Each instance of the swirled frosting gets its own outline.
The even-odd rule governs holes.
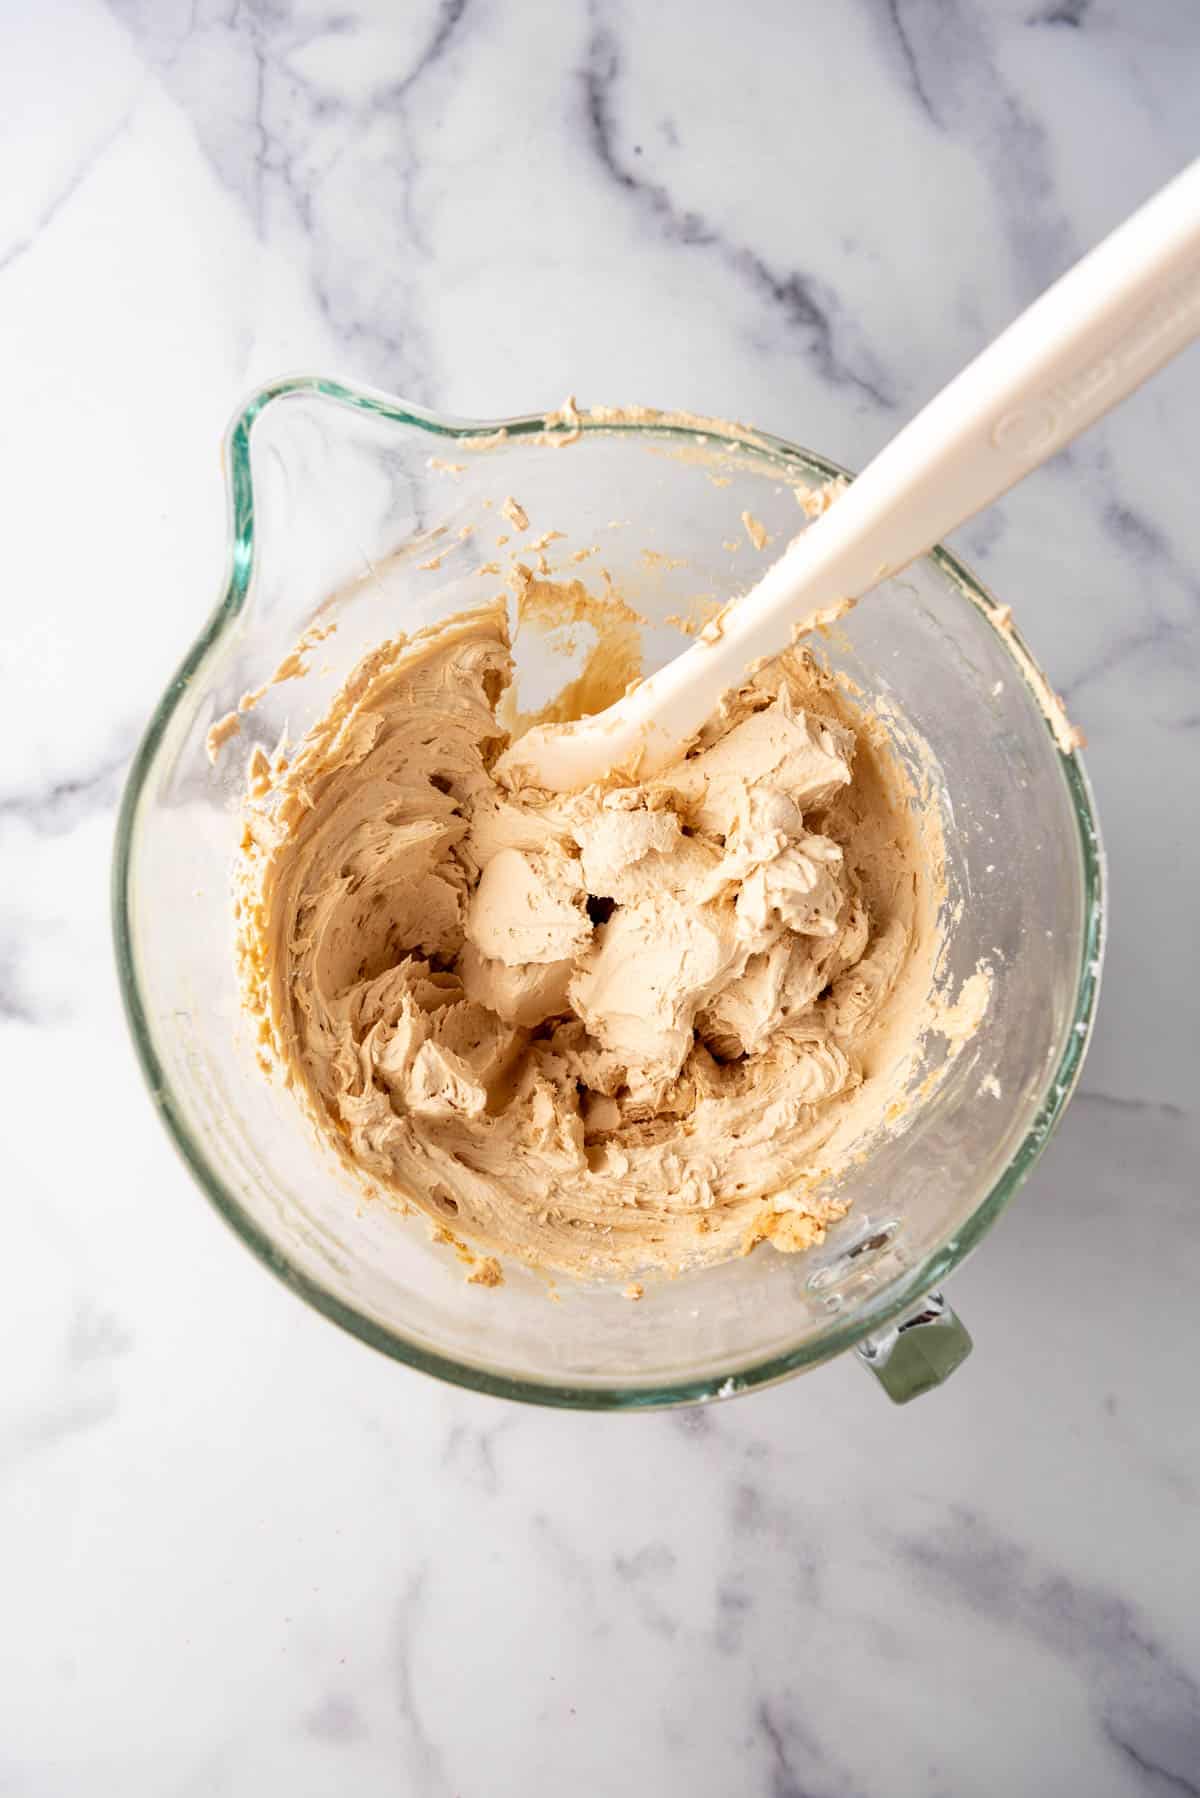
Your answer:
[[[748,680],[681,762],[646,783],[630,774],[571,796],[502,788],[491,771],[508,738],[496,710],[512,674],[504,607],[497,602],[367,656],[291,761],[249,805],[237,887],[242,990],[268,1051],[329,1143],[369,1184],[400,1196],[479,1251],[597,1278],[721,1259],[768,1239],[780,1250],[809,1247],[842,1205],[821,1195],[822,1176],[881,1118],[928,986],[933,940],[930,881],[895,767],[808,653],[797,649]]]

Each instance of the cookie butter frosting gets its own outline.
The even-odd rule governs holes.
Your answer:
[[[721,1259],[767,1240],[783,1250],[808,1248],[844,1206],[820,1190],[903,1090],[935,950],[936,878],[885,742],[802,648],[751,677],[678,765],[643,783],[631,773],[569,796],[502,787],[491,771],[509,736],[496,715],[512,675],[505,606],[499,601],[368,655],[290,762],[248,806],[238,882],[238,938],[243,991],[264,1045],[329,1143],[371,1185],[399,1196],[476,1249],[595,1278]]]

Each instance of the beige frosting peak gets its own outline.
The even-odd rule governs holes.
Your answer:
[[[655,783],[685,799],[695,826],[725,835],[751,817],[755,803],[777,809],[781,797],[802,813],[829,805],[841,787],[850,784],[854,742],[851,732],[839,725],[796,712],[790,691],[784,686],[772,702],[727,730],[713,745],[677,764]]]
[[[465,924],[466,937],[483,956],[512,967],[563,962],[583,952],[591,941],[592,927],[586,908],[587,895],[579,863],[557,847],[538,852],[509,847],[501,849],[485,863],[467,908]]]

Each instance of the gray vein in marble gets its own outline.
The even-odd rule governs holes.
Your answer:
[[[667,1414],[670,1427],[686,1438],[691,1440],[711,1438],[717,1434],[719,1425],[712,1408],[698,1407],[674,1410]]]
[[[348,1745],[365,1737],[368,1732],[362,1715],[351,1696],[341,1691],[331,1691],[303,1717],[302,1727],[306,1735],[337,1745]]]
[[[1125,501],[1109,499],[1104,506],[1101,522],[1138,563],[1147,565],[1178,589],[1189,609],[1192,624],[1200,620],[1200,578],[1191,564],[1183,561],[1165,533],[1143,512]]]
[[[40,238],[75,196],[103,157],[128,127],[137,109],[136,98],[114,123],[84,155],[67,178],[39,212],[32,228],[26,235],[16,240],[0,253],[0,275],[4,274],[34,248]]]
[[[902,0],[882,0],[907,76],[907,85],[930,120],[940,128],[941,123],[937,116],[933,101],[925,86],[921,68],[916,55],[904,20]]]
[[[12,1468],[34,1454],[91,1431],[111,1420],[118,1413],[120,1396],[114,1364],[135,1348],[134,1338],[113,1313],[85,1297],[75,1301],[57,1356],[57,1368],[51,1383],[37,1405],[0,1429],[0,1472]]]
[[[740,1652],[745,1637],[747,1624],[753,1612],[755,1601],[753,1593],[742,1576],[738,1575],[731,1579],[718,1581],[715,1592],[716,1617],[713,1633],[714,1646],[721,1655],[734,1657]]]
[[[1156,1115],[1168,1119],[1184,1119],[1192,1115],[1188,1110],[1174,1103],[1141,1099],[1117,1095],[1093,1089],[1080,1089],[1072,1102],[1080,1106],[1089,1104],[1131,1113]]]
[[[664,1601],[664,1587],[669,1587],[677,1570],[678,1560],[676,1553],[666,1541],[656,1540],[647,1543],[630,1555],[617,1555],[613,1561],[613,1570],[618,1581],[630,1591],[641,1621],[654,1634],[668,1641],[677,1636],[681,1628],[680,1618]]]
[[[587,1633],[596,1639],[611,1634],[611,1623],[602,1614],[594,1571],[586,1559],[569,1540],[557,1521],[544,1512],[538,1511],[530,1519],[531,1530],[539,1551],[560,1589],[572,1591],[579,1600],[588,1618]]]
[[[0,1020],[28,1026],[38,1026],[48,1021],[46,1007],[36,1003],[23,987],[20,977],[21,966],[24,959],[27,931],[17,928],[0,937]]]
[[[768,1497],[765,1487],[742,1479],[734,1484],[730,1500],[729,1517],[731,1538],[743,1548],[759,1539],[768,1542],[777,1558],[777,1570],[780,1576],[788,1575],[797,1600],[806,1604],[816,1603],[820,1595],[820,1567],[804,1517],[794,1500],[775,1500]]]
[[[1057,198],[1046,129],[1021,98],[1002,80],[980,9],[961,0],[889,0],[882,13],[872,8],[872,16],[887,19],[881,27],[893,61],[923,116],[972,151],[994,187],[1009,238],[1021,265],[1021,283],[1028,301],[1065,270],[1080,252]]]
[[[0,792],[0,820],[17,820],[43,835],[58,835],[71,831],[87,818],[113,809],[118,799],[136,740],[135,732],[119,733],[119,747],[105,756],[99,764],[43,785],[24,786]]]
[[[773,1714],[771,1707],[764,1701],[759,1705],[758,1716],[759,1725],[769,1745],[772,1759],[772,1798],[807,1798],[807,1794],[796,1776],[781,1726]]]
[[[111,1419],[119,1409],[116,1393],[70,1393],[43,1404],[37,1413],[0,1437],[0,1473],[7,1471],[37,1451],[54,1448],[68,1439],[90,1431]]]
[[[933,1534],[900,1536],[895,1544],[921,1584],[966,1606],[994,1627],[1006,1627],[1031,1640],[1072,1667],[1083,1682],[1101,1730],[1118,1751],[1177,1790],[1200,1798],[1200,1685],[1150,1632],[1140,1612],[1106,1585],[1075,1580],[1038,1563],[1030,1549],[1002,1535],[973,1508],[955,1504]]]
[[[1160,1760],[1148,1758],[1145,1752],[1133,1742],[1127,1739],[1110,1719],[1106,1718],[1102,1720],[1103,1733],[1112,1746],[1141,1774],[1148,1774],[1154,1782],[1154,1790],[1182,1793],[1188,1798],[1200,1798],[1200,1784],[1183,1775],[1173,1772]],[[1184,1752],[1191,1752],[1191,1746],[1184,1744]]]
[[[74,1307],[66,1342],[66,1358],[73,1367],[82,1367],[105,1362],[128,1352],[134,1345],[134,1339],[116,1315],[85,1298]]]
[[[854,366],[838,347],[836,325],[839,308],[836,298],[813,278],[798,271],[779,272],[755,249],[731,241],[699,211],[680,208],[665,183],[649,179],[632,170],[622,153],[613,96],[622,73],[621,48],[614,33],[601,20],[595,3],[588,8],[592,26],[581,76],[588,142],[601,169],[654,223],[668,241],[712,251],[780,315],[788,329],[800,336],[821,375],[835,385],[855,391],[880,409],[891,409],[896,402],[875,362],[863,356],[863,366]]]
[[[764,1698],[758,1703],[755,1722],[768,1750],[771,1798],[856,1798],[862,1789],[855,1783],[849,1783],[843,1769],[829,1769],[827,1757],[818,1740],[801,1722],[796,1704],[792,1702],[784,1709],[778,1702]]]
[[[1077,702],[1081,694],[1148,649],[1169,650],[1174,661],[1200,669],[1200,636],[1195,628],[1200,616],[1200,579],[1156,523],[1128,500],[1115,497],[1116,483],[1108,456],[1101,450],[1092,458],[1092,469],[1100,485],[1099,524],[1117,554],[1129,564],[1132,577],[1128,626],[1116,634],[1110,632],[1096,651],[1059,684],[1068,706]],[[1172,729],[1186,723],[1187,713],[1168,719]]]
[[[1067,706],[1073,706],[1088,689],[1146,650],[1153,648],[1181,657],[1191,654],[1190,659],[1195,659],[1194,629],[1152,611],[1146,619],[1114,638],[1110,636],[1105,646],[1072,675],[1058,684]]]
[[[468,0],[440,0],[433,29],[426,46],[409,72],[397,83],[385,90],[384,97],[399,102],[444,54],[467,9]]]
[[[409,1576],[396,1609],[394,1642],[395,1696],[398,1713],[407,1733],[418,1778],[415,1789],[431,1798],[452,1790],[442,1752],[423,1717],[416,1694],[415,1675],[418,1662],[417,1635],[425,1610],[429,1572],[428,1565],[422,1562]]]
[[[1083,25],[1092,5],[1092,0],[1051,0],[1051,4],[1030,15],[1026,21],[1028,26],[1062,26],[1078,29]]]
[[[420,161],[406,109],[406,102],[427,74],[441,62],[455,37],[468,6],[468,0],[440,0],[428,41],[412,66],[403,77],[381,91],[376,104],[392,108],[404,136],[405,155],[399,168],[401,207],[409,242],[428,259],[432,254],[432,249],[416,208],[416,186],[420,170]]]
[[[254,197],[253,216],[257,234],[262,237],[265,220],[264,192],[268,171],[268,161],[272,148],[272,140],[265,121],[267,62],[261,27],[253,12],[248,10],[250,23],[247,35],[253,64],[254,93],[253,98],[252,124],[257,146],[254,156]],[[290,172],[285,159],[281,159],[280,174],[306,228],[311,228],[311,214],[306,195],[297,194],[290,178]]]
[[[413,197],[422,164],[408,104],[457,40],[468,0],[440,0],[426,41],[402,76],[389,79],[386,68],[366,98],[356,102],[323,90],[289,60],[322,37],[353,32],[358,21],[350,14],[326,15],[307,25],[285,8],[235,6],[231,11],[216,0],[199,0],[184,30],[165,28],[158,9],[139,0],[108,0],[195,126],[202,147],[222,183],[239,199],[261,242],[287,249],[292,266],[302,270],[319,313],[343,349],[353,355],[367,377],[427,403],[432,399],[432,346],[422,322],[412,277],[402,273],[414,256],[429,257]],[[347,159],[361,189],[381,180],[382,164],[399,205],[381,214],[366,266],[354,216],[322,192],[327,180]],[[338,116],[337,132],[320,130],[332,114]],[[382,153],[373,136],[383,125],[386,140]],[[289,215],[301,242],[292,244]]]
[[[517,1418],[512,1412],[504,1412],[491,1427],[482,1428],[462,1423],[454,1424],[448,1434],[441,1456],[441,1463],[444,1469],[488,1496],[495,1497],[502,1486],[496,1459],[496,1444],[501,1437],[515,1428]]]

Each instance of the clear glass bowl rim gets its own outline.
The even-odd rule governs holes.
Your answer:
[[[218,1173],[190,1128],[158,1057],[137,975],[132,908],[133,841],[140,799],[167,727],[204,655],[246,604],[253,569],[255,545],[250,443],[252,428],[267,407],[294,396],[322,399],[448,440],[486,438],[503,431],[507,440],[575,431],[706,439],[739,451],[770,457],[821,481],[852,475],[827,458],[757,429],[680,414],[639,409],[627,417],[580,413],[578,424],[560,414],[535,414],[486,421],[447,417],[375,390],[320,376],[299,374],[275,380],[255,390],[232,417],[222,445],[228,516],[227,561],[221,597],[166,689],[134,754],[118,814],[112,871],[112,906],[115,952],[123,1006],[150,1095],[181,1157],[218,1213],[266,1267],[322,1314],[370,1346],[399,1362],[468,1389],[553,1407],[600,1411],[663,1408],[724,1397],[770,1385],[842,1353],[886,1325],[943,1279],[976,1247],[1037,1162],[1077,1084],[1094,1022],[1105,939],[1105,859],[1090,786],[1078,752],[1065,753],[1046,721],[1075,822],[1083,881],[1085,919],[1073,1018],[1059,1062],[1049,1074],[1033,1121],[1003,1173],[950,1238],[851,1317],[833,1323],[819,1338],[734,1371],[654,1386],[570,1385],[516,1375],[446,1356],[363,1314],[294,1263],[245,1211]],[[985,614],[997,608],[994,597],[957,557],[939,545],[927,557]],[[1022,680],[1042,708],[1037,664],[1014,627],[1003,634]]]

